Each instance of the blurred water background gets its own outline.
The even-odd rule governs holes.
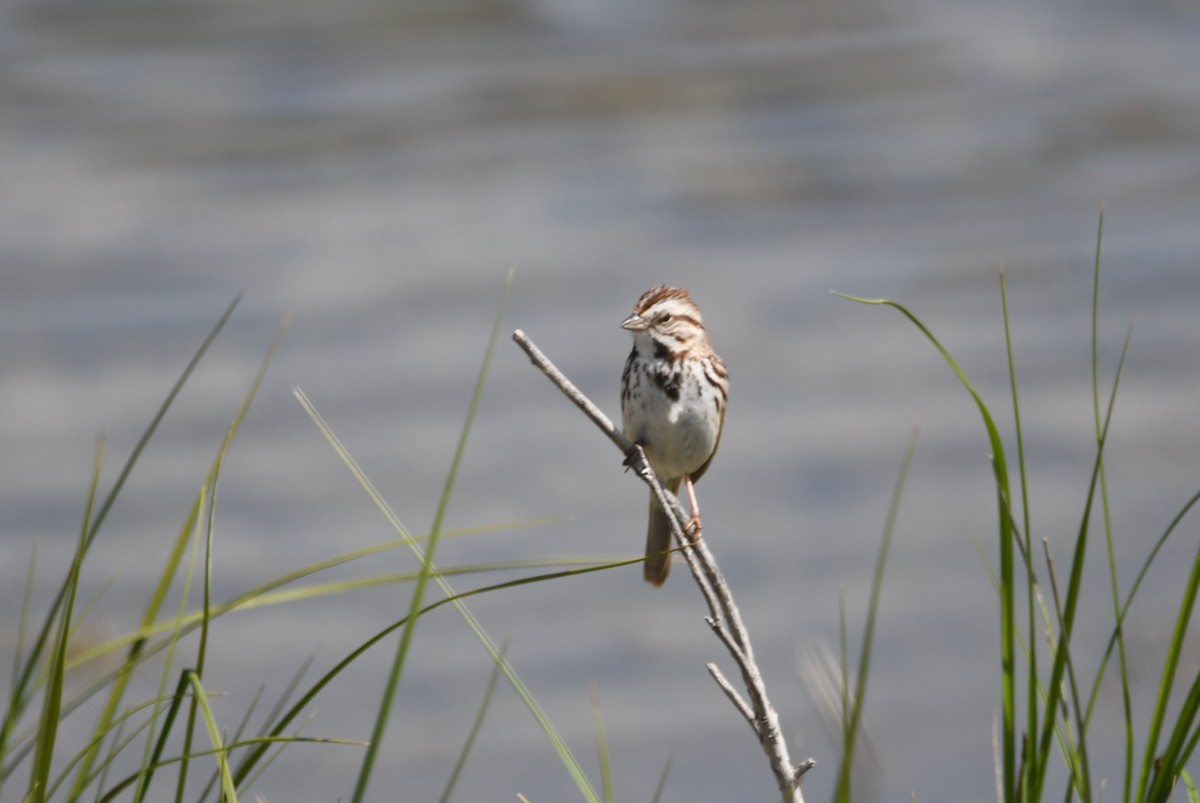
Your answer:
[[[841,302],[829,290],[901,299],[931,325],[1009,425],[997,267],[1007,267],[1031,478],[1034,529],[1067,564],[1094,455],[1089,353],[1091,280],[1098,211],[1106,205],[1100,334],[1103,381],[1110,382],[1127,325],[1138,318],[1110,441],[1109,474],[1122,584],[1199,481],[1200,325],[1200,6],[1193,0],[1130,2],[534,0],[242,0],[41,0],[0,5],[0,681],[7,680],[30,551],[38,543],[34,603],[47,604],[75,541],[97,430],[108,435],[107,483],[224,304],[244,289],[238,312],[155,437],[105,526],[84,574],[87,594],[118,577],[86,624],[98,640],[131,627],[270,337],[286,313],[293,324],[224,470],[216,529],[215,594],[224,599],[296,567],[391,537],[388,528],[291,397],[294,384],[306,390],[414,533],[429,527],[508,268],[517,270],[505,330],[521,327],[612,415],[629,336],[616,326],[644,288],[662,281],[690,288],[733,378],[723,449],[700,487],[706,532],[739,597],[795,757],[815,756],[807,798],[827,796],[836,757],[800,671],[802,649],[836,643],[840,595],[856,642],[888,500],[910,429],[924,421],[886,581],[866,721],[871,743],[862,799],[993,800],[992,727],[999,708],[994,594],[972,539],[996,553],[987,443],[975,409],[933,349],[894,311]],[[702,621],[702,602],[683,571],[656,591],[632,568],[475,598],[470,605],[496,639],[512,637],[511,660],[597,780],[587,683],[598,686],[621,800],[648,800],[664,763],[676,756],[665,800],[769,800],[774,792],[759,746],[703,670],[723,653]],[[631,555],[643,545],[645,489],[620,471],[620,457],[505,339],[499,346],[446,525],[454,528],[558,515],[557,523],[445,542],[442,565],[561,555]],[[420,626],[371,799],[435,800],[449,772],[491,667],[485,654],[449,609]],[[407,607],[408,587],[232,615],[218,622],[207,680],[230,727],[262,683],[271,699],[310,653],[324,669]],[[502,690],[461,784],[458,800],[576,800],[573,784],[515,694]],[[1131,615],[1136,703],[1146,709],[1198,527],[1185,521]],[[270,801],[331,801],[347,797],[362,753],[352,747],[298,746],[287,751],[254,789]],[[322,695],[308,734],[366,739],[392,648],[381,647]],[[1084,667],[1093,667],[1112,622],[1097,540],[1078,637]],[[340,575],[411,570],[411,557],[394,552]],[[1098,717],[1115,723],[1117,697],[1105,694]],[[1118,766],[1100,759],[1098,774],[1119,785]]]

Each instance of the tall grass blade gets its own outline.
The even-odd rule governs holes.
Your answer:
[[[286,727],[311,703],[328,684],[362,655],[389,635],[405,625],[406,619],[402,618],[379,631],[346,656],[316,682],[281,718],[271,731],[270,738],[278,739]],[[424,615],[448,604],[454,605],[460,614],[470,617],[469,611],[460,602],[467,597],[491,593],[509,588],[577,575],[579,570],[539,575],[482,587],[456,594],[451,590],[449,596],[429,604],[420,611],[418,615]],[[553,730],[553,726],[537,706],[531,695],[498,650],[493,658],[544,729]],[[261,757],[265,746],[250,751],[234,773],[235,782],[239,787]],[[582,571],[601,571],[636,564],[644,559],[640,556],[623,562],[598,566]],[[472,617],[467,620],[486,647],[492,644]],[[567,749],[560,738],[556,742],[552,736],[552,742],[563,750]],[[439,573],[434,579],[443,577]]]
[[[202,713],[205,725],[215,752],[218,769],[220,773],[223,796],[226,803],[237,803],[237,794],[227,762],[227,750],[225,746],[199,675],[194,671],[188,671],[187,676],[192,689],[193,700],[198,706]]]
[[[845,757],[852,754],[852,746],[850,742],[850,724],[852,717],[852,705],[850,687],[849,655],[847,630],[845,596],[844,589],[839,589],[839,662],[841,670],[840,687],[840,723],[842,731],[842,743],[843,766],[845,762]],[[835,787],[835,796],[840,788],[841,771],[839,768],[839,787]]]
[[[427,536],[398,539],[356,550],[294,570],[214,606],[210,612],[212,618],[236,611],[247,611],[255,608],[388,582],[415,579],[416,574],[399,574],[378,578],[310,586],[295,592],[270,593],[276,589],[317,573],[361,558],[424,540]],[[173,620],[132,631],[73,654],[68,663],[68,669],[85,664],[139,640],[171,631],[176,625]],[[466,573],[554,565],[582,565],[590,568],[602,563],[609,568],[637,561],[631,559],[615,561],[606,558],[586,556],[572,559],[499,562],[441,570],[445,573]],[[549,518],[484,527],[476,527],[444,532],[443,537],[489,532],[558,520]],[[71,706],[76,706],[96,690],[106,688],[115,676],[109,673],[72,700]],[[182,622],[183,628],[179,635],[186,635],[199,627],[204,612],[198,611],[186,615]],[[163,641],[146,648],[143,659],[165,648],[169,642]]]
[[[1175,727],[1165,748],[1159,748],[1160,735],[1163,729],[1191,615],[1200,589],[1200,551],[1197,552],[1176,620],[1150,725],[1136,796],[1137,800],[1164,801],[1168,798],[1176,774],[1183,766],[1183,746],[1200,706],[1200,674],[1196,679],[1177,716]]]
[[[130,719],[146,708],[153,706],[155,701],[151,700],[134,706],[115,720],[109,731],[94,735],[87,747],[109,741],[108,757],[93,773],[89,783],[101,777],[114,756],[118,754],[148,726],[147,722],[139,723],[128,736],[123,736],[123,729]],[[59,789],[69,778],[86,753],[82,751],[74,756],[63,768],[56,779],[48,786],[46,798],[51,800]],[[63,752],[60,748],[59,755]]]
[[[1020,406],[1005,272],[1002,265],[999,276],[1006,351],[1013,410],[1024,536],[1024,542],[1017,533],[1016,542],[1021,549],[1026,575],[1026,600],[1030,640],[1026,654],[1028,671],[1026,691],[1026,733],[1038,733],[1039,698],[1035,691],[1040,684],[1038,673],[1037,649],[1032,637],[1036,627],[1035,589],[1037,584],[1031,557],[1033,553],[1032,534],[1028,481]],[[1037,754],[1022,749],[1023,760],[1017,779],[1022,799],[1029,800],[1030,779],[1040,776],[1041,770]],[[1015,600],[1015,589],[1007,597]]]
[[[206,521],[204,539],[205,549],[202,579],[202,601],[199,622],[200,635],[193,669],[187,671],[193,689],[183,733],[183,755],[176,781],[176,803],[183,803],[188,778],[197,718],[200,706],[208,703],[202,696],[202,690],[196,691],[200,686],[206,664],[208,640],[212,616],[211,597],[212,551],[213,532],[211,512],[214,508],[216,487],[213,480],[208,483],[208,510],[210,515]],[[219,768],[227,772],[223,757],[219,762]]]
[[[1151,801],[1164,801],[1168,800],[1200,737],[1200,731],[1192,732],[1195,725],[1197,714],[1200,709],[1200,674],[1194,680],[1176,718],[1175,724],[1166,748],[1157,756],[1156,779],[1149,796]]]
[[[242,296],[239,292],[234,298],[203,341],[140,437],[109,493],[99,507],[87,530],[83,548],[85,553],[91,545],[108,513],[153,434],[187,381],[232,314]],[[0,730],[0,758],[7,756],[9,739],[25,707],[31,682],[40,663],[51,628],[66,595],[66,582],[64,581],[50,607],[45,620],[15,684]],[[0,787],[6,775],[0,771]]]
[[[207,494],[207,485],[200,490],[183,529],[188,532],[192,547],[176,614],[168,642],[167,653],[159,683],[159,700],[163,699],[172,673],[178,640],[181,636],[197,560],[200,541],[200,515],[205,505]],[[134,803],[142,803],[153,776],[150,766],[154,760],[154,749],[158,719],[161,713],[161,704],[156,701],[151,717],[142,763],[145,774],[140,777],[133,796]],[[178,705],[179,697],[178,691],[171,699],[172,704]]]
[[[214,607],[210,612],[210,619],[235,611],[244,611],[267,605],[274,605],[386,583],[408,581],[416,578],[414,573],[317,585],[292,591],[268,593],[271,589],[317,570],[311,566],[270,582]],[[174,622],[158,623],[148,630],[139,630],[80,653],[67,662],[68,669],[94,660],[120,646],[168,631],[168,636],[147,646],[141,657],[145,660],[168,648],[179,639],[199,628],[205,618],[202,610],[187,615],[178,627]],[[540,582],[631,565],[642,561],[641,555],[623,560],[602,562],[597,558],[579,560],[586,568],[552,572],[499,583],[461,594],[457,598]],[[116,678],[113,671],[93,681],[63,706],[63,714],[69,713],[96,693],[105,689]],[[488,564],[477,567],[462,567],[461,571],[471,572],[493,569],[509,569],[543,565],[543,561],[519,561],[510,563]],[[9,772],[33,749],[32,742],[12,750],[4,771]],[[284,738],[282,732],[272,734],[278,738]]]
[[[260,686],[243,713],[241,720],[231,736],[227,737],[226,741],[230,743],[240,743],[244,732],[262,696],[264,688]],[[220,773],[214,769],[197,799],[201,801],[207,799],[211,791],[220,781]]]
[[[429,606],[426,611],[448,602],[452,603],[458,613],[493,659],[500,664],[507,679],[550,740],[584,797],[591,803],[598,803],[598,798],[569,748],[507,660],[500,655],[498,648],[467,607],[461,602],[461,598],[493,590],[565,576],[577,572],[562,572],[514,581],[457,595],[439,571],[431,576],[441,589],[446,599]],[[318,428],[395,531],[409,541],[409,547],[419,559],[424,560],[424,551],[411,537],[401,521],[304,394],[297,389],[296,395]],[[335,671],[339,671],[359,654],[392,629],[403,625],[402,621],[379,634],[338,665]],[[584,571],[604,570],[618,564],[610,564]],[[637,562],[641,557],[628,562]]]
[[[142,616],[141,628],[151,627],[157,620],[161,607],[172,584],[179,564],[198,517],[200,511],[194,506],[172,545],[170,552]],[[106,732],[120,705],[134,670],[140,662],[146,638],[135,640],[130,647],[109,689],[109,694],[94,729],[96,733]],[[86,751],[79,765],[69,797],[73,799],[80,795],[91,773],[92,765],[101,744],[97,743]]]
[[[452,793],[463,770],[488,712],[500,674],[501,664],[497,662],[493,664],[480,706],[462,749],[448,779],[443,792],[439,799],[439,803],[448,803],[452,798]],[[502,656],[507,652],[508,642],[506,641],[500,646],[500,652]]]
[[[208,500],[206,511],[205,538],[205,554],[202,591],[202,605],[199,642],[193,671],[198,684],[203,677],[206,665],[212,610],[212,567],[213,545],[220,474],[227,454],[254,399],[288,326],[286,319],[273,339],[230,426],[214,460],[207,478]],[[184,734],[184,757],[177,780],[177,800],[181,802],[186,787],[189,765],[187,758],[192,746],[197,709],[201,701],[198,695],[194,695],[189,708],[188,719]],[[228,767],[222,762],[221,767],[227,774]]]
[[[1114,633],[1118,656],[1124,725],[1123,801],[1129,801],[1133,782],[1134,752],[1134,729],[1128,664],[1121,620],[1122,616],[1110,503],[1108,492],[1105,465],[1101,462],[1099,479],[1107,556],[1114,617],[1117,623]],[[1091,324],[1091,369],[1095,433],[1098,443],[1102,433],[1099,374],[1099,317],[1100,273],[1104,219],[1104,209],[1101,205],[1098,222],[1093,271],[1093,290]],[[1103,678],[1107,661],[1107,654],[1096,676],[1095,686],[1097,690]],[[1090,700],[1085,722],[1089,722],[1092,709]]]
[[[1186,769],[1181,772],[1181,777],[1187,791],[1189,803],[1200,803],[1200,794],[1191,776]]]
[[[148,760],[144,761],[142,769],[136,776],[137,787],[134,798],[135,803],[141,803],[150,788],[154,773],[160,763],[168,739],[180,708],[186,698],[190,683],[188,670],[182,670],[175,691],[171,698],[162,727]]]
[[[1144,561],[1124,601],[1119,609],[1113,631],[1109,638],[1091,694],[1088,710],[1089,719],[1099,696],[1100,686],[1108,661],[1111,657],[1128,612],[1149,570],[1166,542],[1189,512],[1200,500],[1200,491],[1196,491],[1177,513],[1157,541]]]
[[[1101,433],[1098,438],[1097,450],[1080,525],[1076,535],[1075,546],[1065,599],[1060,614],[1060,633],[1059,648],[1055,655],[1048,685],[1047,720],[1043,725],[1037,749],[1039,764],[1044,768],[1047,760],[1056,717],[1055,713],[1062,696],[1062,685],[1067,666],[1072,633],[1076,616],[1088,539],[1091,512],[1094,504],[1101,464],[1122,373],[1127,358],[1132,335],[1132,326],[1127,333],[1111,391]],[[1040,800],[1045,777],[1044,773],[1036,778],[1033,800]]]
[[[253,738],[238,742],[225,743],[220,750],[201,750],[188,755],[188,759],[210,756],[227,755],[233,751],[243,748],[293,743],[316,744],[343,745],[360,747],[365,745],[362,741],[328,738],[289,736],[269,739]],[[140,770],[127,776],[108,790],[98,799],[96,803],[110,803],[137,781],[142,772]],[[180,763],[183,757],[172,757],[155,764],[155,769]]]
[[[855,759],[858,736],[862,720],[862,711],[865,700],[876,621],[888,556],[905,484],[919,438],[920,428],[916,427],[903,456],[886,519],[873,576],[854,692],[850,699],[850,716],[844,726],[845,730],[844,754],[842,758],[833,799],[838,803],[850,803],[851,799],[851,772]],[[848,685],[843,674],[843,689]]]
[[[37,540],[34,539],[27,570],[20,617],[18,625],[17,640],[14,651],[9,693],[10,707],[3,722],[0,722],[0,790],[2,790],[5,779],[20,762],[20,757],[9,757],[9,750],[6,746],[10,741],[10,735],[21,713],[21,706],[17,704],[21,694],[17,680],[21,676],[22,659],[24,652],[31,598],[36,570]]]
[[[17,680],[21,671],[22,659],[27,631],[31,599],[36,571],[37,548],[38,542],[35,537],[30,553],[29,564],[27,569],[20,616],[18,622],[17,638],[14,650],[10,681],[10,698],[16,698]],[[0,751],[0,760],[4,754]],[[0,772],[0,781],[4,773]]]
[[[1083,722],[1076,678],[1075,666],[1065,630],[1058,640],[1050,644],[1050,651],[1056,661],[1062,656],[1066,669],[1066,686],[1070,694],[1070,706],[1062,693],[1059,697],[1064,723],[1058,726],[1055,710],[1047,710],[1047,724],[1054,724],[1069,773],[1071,788],[1067,791],[1068,800],[1076,789],[1082,801],[1091,801],[1090,772],[1087,759],[1085,726]],[[1060,625],[1064,622],[1064,610],[1059,588],[1057,572],[1048,541],[1043,539],[1043,545],[1055,614]],[[1044,778],[1034,776],[1033,780],[1035,792],[1043,784]],[[1076,733],[1072,733],[1070,718],[1072,712],[1075,716]]]
[[[923,323],[903,305],[887,299],[867,299],[852,296],[834,291],[834,295],[859,303],[892,307],[908,318],[937,350],[975,402],[984,423],[992,453],[992,465],[998,495],[999,569],[1001,595],[1000,608],[1000,665],[1001,670],[1003,786],[1007,803],[1015,803],[1018,795],[1015,785],[1017,757],[1020,749],[1015,724],[1016,677],[1015,672],[1015,615],[1014,590],[1013,525],[1007,503],[1011,497],[1007,464],[1003,443],[990,412],[971,382],[946,349]]]
[[[435,514],[427,550],[422,558],[421,569],[410,598],[409,612],[383,693],[369,745],[351,799],[352,803],[359,803],[363,800],[384,735],[394,699],[412,640],[428,580],[433,571],[433,561],[441,528],[465,450],[466,444],[477,410],[505,311],[513,275],[510,271],[480,371],[478,375],[466,416]]]
[[[89,528],[103,462],[104,444],[101,440],[97,445],[96,455],[77,547],[63,589],[64,604],[59,608],[58,628],[48,669],[48,680],[44,693],[43,704],[27,799],[32,803],[44,803],[48,793],[49,777],[54,754],[60,718],[67,650],[72,630],[72,619],[79,579],[86,550]]]
[[[659,803],[665,790],[666,784],[675,758],[674,754],[670,754],[667,759],[650,803]]]
[[[589,689],[598,754],[601,772],[602,792],[605,803],[614,803],[614,794],[609,754],[602,713],[599,703],[596,685],[592,682]]]

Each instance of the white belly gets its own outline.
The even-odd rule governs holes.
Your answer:
[[[623,411],[624,433],[629,439],[643,444],[651,466],[664,479],[673,480],[694,472],[704,465],[715,450],[720,429],[719,415],[712,399],[707,400],[700,398],[696,381],[683,381],[679,400],[674,400],[654,387],[642,387],[638,403],[625,405]]]

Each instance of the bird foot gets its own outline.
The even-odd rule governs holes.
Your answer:
[[[626,451],[624,456],[623,465],[627,470],[636,467],[639,461],[640,449],[640,444],[635,443]]]

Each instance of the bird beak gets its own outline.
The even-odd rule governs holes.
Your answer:
[[[633,313],[620,324],[621,328],[637,333],[646,331],[649,327],[649,321],[637,313]]]

